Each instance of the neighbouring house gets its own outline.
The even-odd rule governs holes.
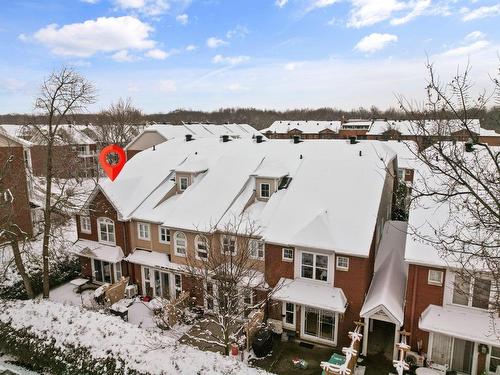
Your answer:
[[[499,291],[494,290],[493,275],[480,265],[470,262],[466,265],[450,252],[445,253],[434,245],[432,240],[435,236],[436,230],[444,230],[454,234],[458,227],[462,232],[466,230],[468,211],[456,212],[450,202],[452,196],[443,201],[431,196],[419,198],[418,204],[412,206],[409,214],[408,235],[405,245],[405,261],[408,266],[408,272],[404,312],[405,330],[411,333],[409,342],[414,351],[421,350],[428,360],[462,374],[498,374],[500,367],[500,316],[491,303]],[[441,184],[441,180],[423,165],[417,167],[414,184],[430,186]],[[479,146],[474,152],[487,152]],[[491,147],[494,153],[500,151],[498,147]],[[467,151],[463,156],[467,162]],[[480,235],[474,230],[474,236]],[[498,233],[492,235],[498,239]],[[474,250],[470,248],[463,251]]]
[[[53,151],[54,153],[54,169],[58,178],[86,177],[85,178],[95,177],[98,175],[97,154],[97,146],[96,141],[89,137],[85,125],[61,124],[58,128],[56,140]],[[32,171],[34,176],[46,176],[46,171],[47,147],[46,140],[42,134],[47,129],[41,125],[38,130],[33,129],[30,125],[0,125],[4,130],[13,136],[27,140],[31,143],[31,159]]]
[[[132,158],[137,153],[146,149],[151,148],[168,140],[176,138],[185,138],[188,134],[192,139],[229,137],[230,139],[251,138],[260,133],[250,125],[244,124],[215,124],[193,123],[184,123],[179,125],[165,124],[156,124],[148,126],[125,147],[128,159]]]
[[[216,308],[210,301],[210,294],[194,291],[197,282],[185,272],[186,255],[193,254],[200,258],[208,256],[202,238],[214,236],[220,246],[209,251],[238,251],[235,237],[222,232],[234,218],[240,218],[260,228],[251,242],[256,272],[263,282],[248,297],[251,303],[274,291],[267,309],[271,321],[297,340],[340,347],[348,341],[347,333],[358,319],[372,280],[377,250],[383,238],[384,227],[391,218],[392,195],[396,180],[397,157],[395,153],[385,142],[313,141],[276,141],[257,136],[253,139],[197,138],[189,137],[168,140],[141,152],[128,161],[114,183],[106,179],[101,181],[77,217],[78,239],[73,250],[80,256],[83,274],[97,283],[112,282],[127,274],[143,295],[173,299],[183,290],[191,291],[198,304],[208,310]]]
[[[374,119],[370,120],[358,119],[352,119],[345,121],[287,121],[283,120],[277,121],[267,128],[260,131],[271,139],[286,139],[297,137],[304,139],[347,139],[353,137],[359,140],[380,140],[413,141],[417,143],[420,150],[424,149],[439,140],[446,140],[463,142],[468,141],[471,135],[460,122],[451,120],[428,121],[425,132],[413,121],[401,120]],[[472,141],[486,143],[493,146],[500,146],[500,135],[494,131],[481,128],[479,119],[472,119],[467,122],[472,134]]]
[[[289,139],[299,135],[302,139],[334,139],[338,138],[338,134],[341,123],[340,121],[322,121],[308,120],[302,121],[280,120],[274,122],[272,125],[265,129],[260,130],[262,134],[271,139]]]
[[[31,160],[30,151],[31,143],[21,138],[15,137],[0,129],[0,164],[2,179],[2,190],[0,193],[3,199],[11,199],[13,206],[13,215],[11,219],[13,223],[19,227],[28,236],[32,236],[36,231],[36,225],[41,213],[38,207],[33,203],[34,199],[33,182],[31,167]],[[2,218],[3,216],[8,213],[2,213]],[[10,159],[12,161],[6,162]]]

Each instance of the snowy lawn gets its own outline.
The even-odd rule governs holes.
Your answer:
[[[233,359],[214,353],[201,351],[189,346],[177,343],[177,338],[168,335],[159,330],[144,330],[119,318],[85,310],[77,306],[65,305],[48,301],[11,301],[3,303],[0,309],[0,323],[6,324],[16,330],[28,329],[28,333],[35,336],[45,343],[53,342],[54,347],[64,351],[74,347],[87,349],[94,360],[105,360],[111,358],[116,361],[122,360],[125,367],[141,373],[156,374],[267,374],[263,370],[251,368]]]

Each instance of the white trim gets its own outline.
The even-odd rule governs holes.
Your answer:
[[[324,253],[320,253],[309,251],[300,251],[300,256],[297,262],[295,263],[299,265],[299,277],[303,279],[310,280],[323,283],[331,283],[331,271],[332,273],[331,266],[332,256]],[[326,280],[321,280],[316,278],[316,268],[317,270],[316,262],[317,256],[323,256],[327,258],[327,263],[326,268],[327,274]],[[313,265],[306,265],[306,267],[312,267],[313,275],[312,273],[313,278],[302,277],[302,268],[303,254],[308,254],[313,255]],[[322,267],[318,267],[321,269],[326,269]]]
[[[99,217],[97,220],[98,241],[100,243],[111,245],[116,245],[116,228],[115,224],[113,220],[107,217]],[[107,225],[112,225],[113,229],[113,234],[114,240],[113,242],[109,241],[106,241],[101,238],[101,231],[100,224],[102,223],[106,224],[106,229],[107,237],[109,238],[109,229]]]
[[[309,341],[311,341],[326,344],[332,346],[337,346],[338,325],[339,323],[339,315],[337,312],[326,310],[319,309],[311,306],[307,306],[301,305],[301,318],[300,337]],[[334,338],[333,342],[325,339],[314,336],[309,335],[304,332],[305,326],[305,309],[308,307],[315,309],[319,311],[325,311],[331,313],[333,313],[334,317],[335,324],[334,331]],[[320,325],[318,320],[318,322],[318,328]],[[319,320],[319,315],[318,318]]]
[[[199,260],[204,260],[208,259],[209,253],[208,237],[199,234],[195,236],[195,258]],[[199,254],[199,248],[198,246],[201,241],[202,245],[204,243],[206,248],[205,251],[202,251],[201,252],[206,254],[206,257],[200,257]],[[203,237],[206,240],[204,241],[203,242]]]
[[[293,262],[294,260],[294,249],[292,248],[288,248],[284,247],[283,249],[282,247],[282,261],[289,262]],[[285,252],[286,250],[290,250],[291,252],[291,258],[285,257]]]
[[[429,269],[428,272],[428,279],[427,281],[429,285],[441,286],[443,285],[444,277],[444,271],[442,270]],[[432,280],[430,276],[432,271],[436,273],[436,272],[440,273],[440,281],[434,280]]]
[[[263,241],[255,239],[250,239],[248,243],[249,249],[248,248],[250,258],[253,259],[260,260],[264,260],[265,258],[265,245]],[[252,254],[252,247],[254,243],[256,247],[256,256]],[[259,256],[259,251],[261,246],[262,248],[262,256]]]
[[[151,227],[149,223],[141,222],[137,222],[137,235],[139,240],[148,241],[152,240],[151,239]],[[143,226],[143,230],[142,230],[146,236],[141,236],[141,226]]]
[[[92,233],[91,229],[91,221],[90,216],[86,215],[80,215],[80,232],[83,233],[90,234]],[[84,229],[84,219],[87,219],[88,221],[88,225],[89,229]]]
[[[337,255],[336,258],[336,270],[343,271],[348,271],[349,269],[349,257],[340,255]],[[342,259],[347,260],[347,266],[339,266],[339,260]]]
[[[180,231],[176,231],[174,234],[174,253],[176,256],[185,257],[187,256],[187,249],[188,245],[187,242],[187,237],[184,232]],[[178,235],[182,235],[184,238],[185,243],[184,246],[184,253],[179,252],[178,250],[177,237]]]
[[[263,182],[259,183],[259,194],[260,198],[265,199],[269,199],[272,193],[271,192],[271,184],[267,182]],[[264,196],[262,193],[262,187],[265,185],[267,185],[268,189],[268,196]]]
[[[180,191],[186,191],[189,186],[189,177],[183,176],[181,177],[179,177],[179,182],[178,186]],[[183,183],[184,179],[186,182],[186,187],[184,188],[182,188]]]
[[[295,303],[283,301],[282,304],[282,319],[283,325],[284,327],[295,331],[296,327],[297,317],[297,306]],[[286,322],[286,314],[287,310],[286,309],[286,305],[287,303],[293,305],[293,323],[290,323],[292,324]]]

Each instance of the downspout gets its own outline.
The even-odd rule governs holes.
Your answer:
[[[417,284],[418,274],[418,267],[414,265],[415,269],[413,283],[412,301],[411,314],[410,332],[413,334],[414,328],[415,311],[416,295]]]

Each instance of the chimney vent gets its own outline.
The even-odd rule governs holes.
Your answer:
[[[152,150],[155,151],[155,145],[153,145]]]
[[[293,143],[296,144],[300,143],[301,141],[301,140],[300,136],[296,135],[294,135],[293,138]]]
[[[261,135],[256,135],[255,140],[256,138],[256,143],[262,143],[263,141],[263,136]]]
[[[229,141],[230,139],[229,140],[229,135],[222,135],[221,138],[223,143],[225,143]]]
[[[474,148],[473,149],[473,144],[472,142],[468,142],[466,143],[465,144],[465,151],[468,152],[473,152]]]
[[[350,136],[349,138],[350,144],[355,144],[357,143],[357,139],[356,136]]]
[[[193,141],[192,134],[186,134],[185,137],[186,142],[192,141],[192,139]]]

